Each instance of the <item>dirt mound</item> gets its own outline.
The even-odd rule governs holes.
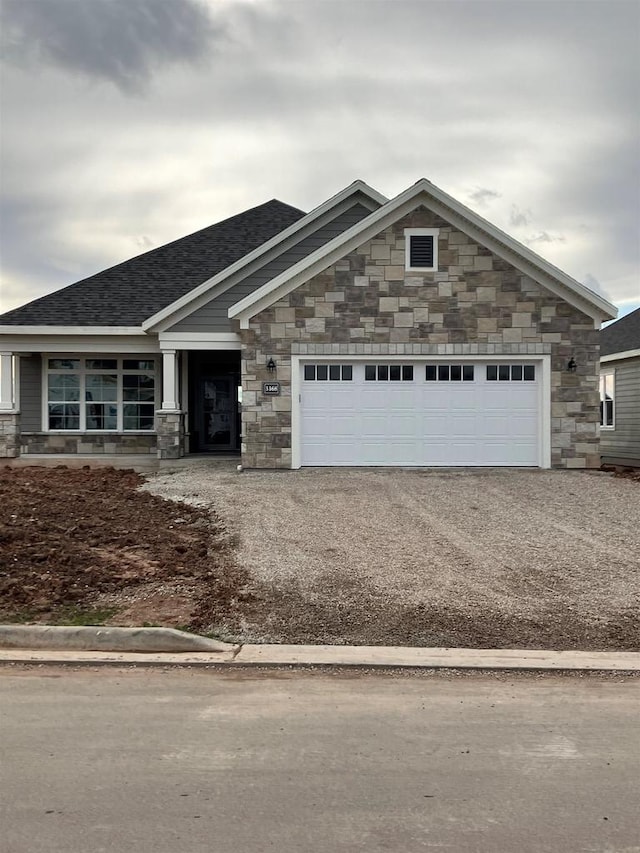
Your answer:
[[[220,607],[234,597],[243,578],[236,568],[223,525],[211,513],[188,505],[165,500],[138,489],[143,477],[129,470],[101,469],[69,469],[63,466],[55,468],[5,468],[0,471],[0,619],[74,622],[94,612],[98,620],[121,624],[179,624],[199,628],[198,609],[206,601],[208,614],[217,609],[209,604],[212,597]]]

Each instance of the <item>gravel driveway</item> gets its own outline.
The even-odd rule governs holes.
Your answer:
[[[248,572],[251,595],[244,597],[217,629],[230,638],[252,641],[568,648],[640,649],[640,484],[599,472],[492,470],[303,469],[299,471],[249,471],[238,474],[230,464],[201,461],[151,478],[146,488],[165,497],[178,498],[209,507],[222,517],[237,544],[237,562]]]

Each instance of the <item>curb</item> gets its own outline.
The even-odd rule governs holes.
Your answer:
[[[624,673],[640,672],[640,652],[595,652],[573,651],[461,649],[354,646],[301,646],[264,644],[260,645],[229,646],[224,651],[204,652],[156,653],[58,650],[0,649],[0,664],[114,665],[119,666],[165,666],[256,668],[291,668],[328,667],[362,669],[445,669],[488,670],[615,672]]]
[[[131,652],[154,653],[205,652],[212,653],[235,653],[239,647],[230,644],[170,628],[133,628],[88,626],[0,625],[0,651],[9,649],[24,650],[41,650],[47,652]]]

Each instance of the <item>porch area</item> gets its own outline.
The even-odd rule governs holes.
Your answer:
[[[0,402],[0,458],[13,465],[110,465],[152,471],[160,462],[194,456],[239,457],[241,424],[240,350],[176,350],[161,349],[160,353],[126,354],[109,352],[31,353],[2,353],[2,398]]]

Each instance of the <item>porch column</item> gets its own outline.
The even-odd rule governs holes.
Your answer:
[[[0,352],[0,412],[14,412],[17,410],[16,385],[14,381],[13,360],[13,353],[9,352]]]
[[[20,456],[20,415],[18,409],[18,366],[17,359],[14,373],[14,357],[12,352],[0,352],[0,457],[7,458]]]
[[[175,459],[184,455],[184,415],[180,408],[178,358],[177,350],[172,349],[166,350],[162,349],[163,360],[162,373],[162,400],[161,409],[156,412],[157,456],[161,459]]]
[[[176,350],[162,350],[163,359],[162,376],[162,402],[161,409],[164,411],[175,411],[179,410],[178,398],[178,362]]]

